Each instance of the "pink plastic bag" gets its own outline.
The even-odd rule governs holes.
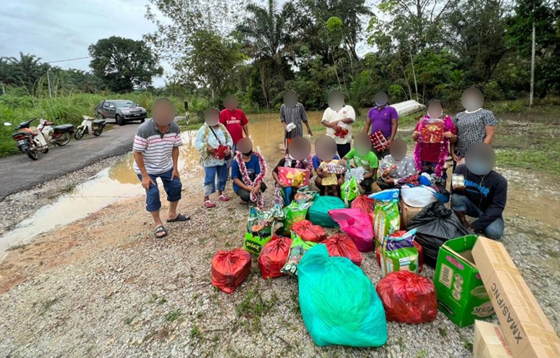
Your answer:
[[[341,230],[345,232],[354,242],[360,252],[368,252],[373,250],[373,241],[374,235],[372,221],[371,217],[366,213],[359,209],[335,209],[328,212],[332,219],[339,224]]]

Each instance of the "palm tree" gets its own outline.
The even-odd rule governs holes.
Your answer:
[[[38,79],[45,74],[50,65],[41,63],[41,58],[34,55],[28,54],[26,55],[21,52],[19,58],[13,57],[7,58],[7,63],[11,68],[11,75],[15,82],[25,86],[29,90],[31,90]]]

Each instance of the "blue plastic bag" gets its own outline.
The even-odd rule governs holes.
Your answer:
[[[358,347],[378,347],[384,345],[387,340],[387,326],[384,308],[372,283],[360,268],[344,257],[330,257],[325,245],[319,244],[305,253],[298,266],[299,301],[304,323],[317,346],[340,345]]]

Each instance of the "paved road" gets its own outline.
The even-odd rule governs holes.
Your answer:
[[[107,127],[113,126],[112,130],[103,133],[100,137],[86,136],[79,141],[73,139],[65,147],[51,147],[47,154],[39,153],[38,161],[33,161],[24,154],[19,154],[4,158],[0,158],[0,201],[9,195],[32,187],[36,185],[56,178],[67,173],[81,169],[101,159],[126,153],[131,150],[134,136],[139,125],[136,121],[120,127],[109,123]]]

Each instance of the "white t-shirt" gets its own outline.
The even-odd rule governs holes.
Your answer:
[[[352,106],[346,105],[338,111],[333,111],[330,107],[325,110],[323,115],[322,122],[330,123],[348,118],[352,119],[353,123],[355,120],[355,112]],[[326,134],[334,138],[337,144],[343,144],[350,143],[352,139],[352,123],[348,124],[340,123],[340,126],[348,130],[348,133],[343,137],[335,136],[335,129],[326,127]]]

